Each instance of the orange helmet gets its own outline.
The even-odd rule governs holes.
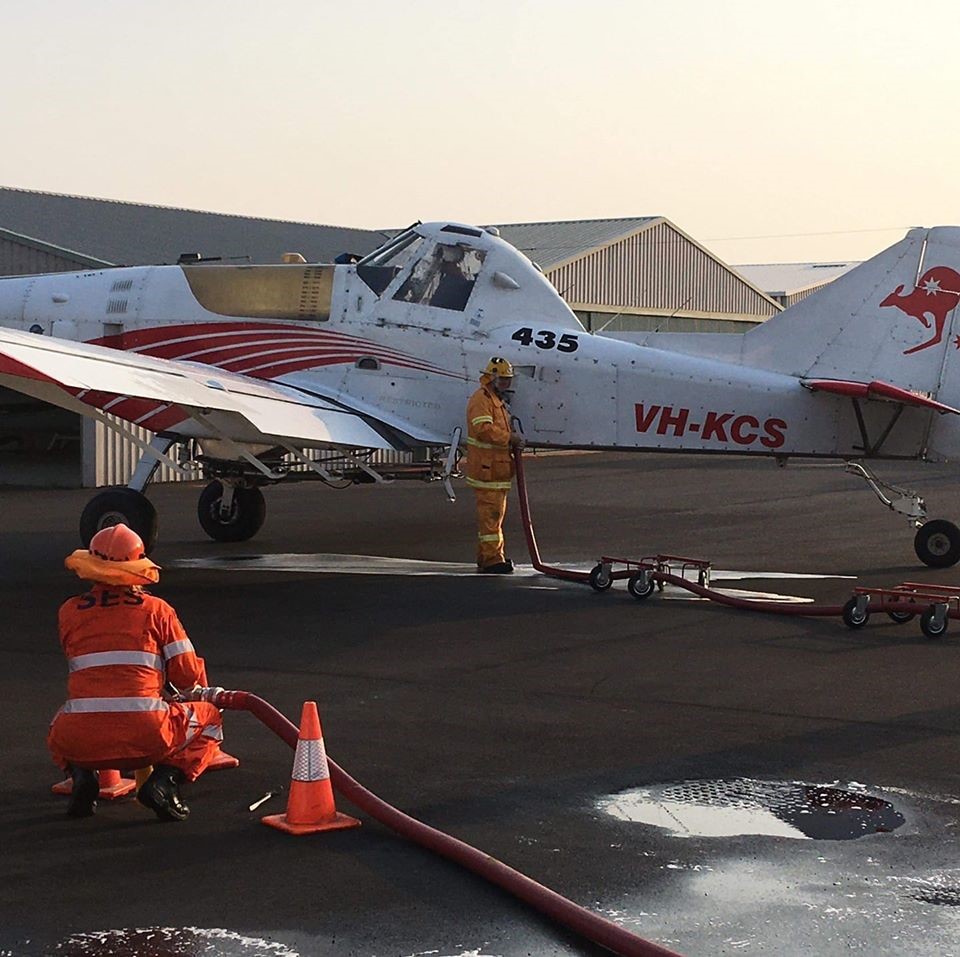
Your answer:
[[[101,529],[94,535],[89,544],[89,550],[92,555],[105,560],[115,562],[123,562],[134,561],[145,558],[145,551],[144,544],[140,536],[126,525],[121,523]]]

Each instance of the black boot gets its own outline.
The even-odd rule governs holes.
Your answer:
[[[480,569],[481,573],[490,574],[512,574],[514,570],[513,560],[507,559],[505,561],[485,566]]]
[[[72,788],[67,808],[67,814],[72,817],[87,817],[94,815],[97,805],[97,798],[99,794],[99,777],[97,771],[70,766],[70,771],[72,778]]]
[[[155,812],[158,818],[165,821],[183,821],[190,815],[189,807],[183,802],[179,790],[179,786],[183,779],[183,773],[177,768],[166,765],[157,765],[151,774],[138,791],[137,800],[142,804]]]

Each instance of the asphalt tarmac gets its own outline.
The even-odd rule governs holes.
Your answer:
[[[619,585],[605,594],[527,573],[505,578],[467,574],[475,546],[471,495],[463,484],[452,506],[436,484],[334,490],[307,484],[269,489],[267,525],[252,542],[231,546],[208,542],[195,520],[198,486],[164,486],[150,491],[161,515],[159,594],[174,604],[216,684],[258,693],[297,722],[303,700],[318,701],[327,750],[351,775],[395,806],[488,852],[574,900],[684,955],[960,955],[960,774],[958,768],[960,621],[938,642],[878,615],[856,632],[831,619],[780,618],[660,595],[638,603]],[[440,957],[600,954],[499,891],[366,819],[360,830],[293,838],[259,824],[260,815],[283,811],[292,760],[291,750],[247,713],[225,713],[226,749],[241,758],[241,768],[208,773],[186,791],[193,815],[183,824],[162,824],[133,801],[102,802],[95,818],[70,821],[50,787],[60,776],[44,750],[45,727],[64,697],[65,667],[56,637],[56,609],[78,586],[61,567],[89,491],[2,490],[0,717],[4,731],[0,787],[0,957],[180,957],[394,957],[431,954]],[[959,585],[957,571],[920,567],[907,522],[884,509],[861,482],[826,463],[780,469],[768,461],[667,456],[537,456],[528,465],[531,502],[544,558],[588,567],[601,554],[646,555],[663,552],[710,559],[718,570],[750,573],[730,586],[842,604],[855,584],[890,585],[906,580]],[[960,519],[954,473],[949,467],[887,464],[881,476],[919,489],[935,517]],[[526,561],[515,500],[505,529],[513,559]],[[282,791],[252,813],[247,808],[270,791]]]

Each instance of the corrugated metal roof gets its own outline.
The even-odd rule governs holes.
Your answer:
[[[197,252],[206,257],[236,258],[253,262],[278,262],[285,251],[301,252],[309,261],[329,262],[343,252],[365,254],[380,245],[386,237],[385,232],[267,219],[0,187],[0,227],[116,264],[133,265],[176,262],[180,254]]]
[[[737,265],[732,267],[750,282],[771,296],[788,296],[804,290],[830,282],[857,266],[859,262],[832,263],[795,263],[751,264]]]
[[[35,237],[26,236],[4,228],[0,227],[0,240],[5,240],[12,243],[29,246],[39,252],[74,261],[79,265],[95,267],[115,265],[108,261],[98,259],[77,251],[69,249],[49,243]]]
[[[525,253],[528,257],[546,270],[591,251],[614,242],[664,217],[657,216],[566,221],[497,225],[502,238]]]

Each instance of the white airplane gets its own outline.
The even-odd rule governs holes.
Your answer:
[[[381,481],[410,476],[442,479],[449,492],[467,399],[491,356],[506,357],[517,369],[512,407],[532,447],[740,454],[773,457],[783,465],[792,457],[841,459],[868,483],[884,504],[913,522],[917,556],[929,566],[950,566],[960,560],[960,529],[945,520],[928,521],[920,496],[880,481],[867,464],[874,459],[947,460],[960,453],[960,330],[953,327],[960,298],[960,227],[912,229],[904,239],[810,297],[744,334],[589,334],[535,265],[491,230],[453,223],[417,223],[356,264],[198,265],[135,267],[1,279],[0,385],[106,422],[105,413],[155,432],[128,487],[99,492],[83,512],[80,537],[86,542],[103,525],[124,520],[151,542],[156,538],[156,512],[143,493],[159,461],[200,468],[211,481],[201,495],[197,514],[208,535],[223,542],[249,539],[265,520],[262,487],[282,480]],[[373,466],[369,452],[389,449],[422,451],[418,465]],[[124,332],[103,336],[104,324],[119,319]],[[336,453],[315,461],[310,448]],[[179,442],[181,461],[167,454]]]

